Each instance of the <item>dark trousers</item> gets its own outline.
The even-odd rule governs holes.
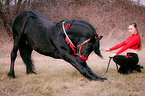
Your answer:
[[[126,56],[122,55],[117,55],[113,57],[113,61],[117,64],[121,66],[120,67],[118,71],[118,72],[126,74],[127,73],[128,75],[128,72],[132,73],[133,68],[136,66],[139,61],[138,55],[135,53],[127,53],[127,55]]]

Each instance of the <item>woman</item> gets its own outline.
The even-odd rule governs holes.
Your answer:
[[[141,67],[143,70],[143,66],[139,65],[137,65],[139,61],[139,59],[137,53],[137,49],[140,49],[141,47],[141,43],[138,31],[137,30],[137,24],[135,23],[130,23],[128,29],[129,27],[129,31],[131,35],[132,36],[129,36],[126,40],[119,44],[118,44],[115,46],[111,48],[107,49],[104,50],[107,52],[120,48],[121,47],[122,47],[113,57],[112,55],[113,59],[113,60],[116,64],[120,65],[120,67],[118,71],[119,73],[128,74],[132,73],[134,69],[135,70],[139,72],[141,72]],[[125,50],[127,55],[120,55],[120,53],[124,52]]]

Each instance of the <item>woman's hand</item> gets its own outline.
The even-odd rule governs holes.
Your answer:
[[[107,49],[104,49],[105,52],[109,52],[111,50]]]

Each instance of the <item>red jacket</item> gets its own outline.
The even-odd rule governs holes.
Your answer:
[[[135,35],[129,36],[126,40],[119,44],[118,44],[115,46],[109,49],[111,51],[119,48],[122,47],[118,52],[115,54],[117,55],[123,52],[129,48],[132,49],[136,50],[138,47],[140,42],[140,38],[136,33]],[[125,46],[123,47],[121,46]]]

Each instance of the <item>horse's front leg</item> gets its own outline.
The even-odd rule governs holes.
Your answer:
[[[87,63],[83,64],[82,64],[77,61],[75,56],[71,54],[70,54],[67,52],[60,51],[63,52],[62,54],[63,54],[63,58],[63,59],[68,62],[78,70],[83,76],[87,78],[91,81],[94,80],[100,80],[100,78],[94,73],[92,71],[86,64]],[[64,53],[65,53],[64,55],[63,53]]]
[[[104,81],[108,79],[106,78],[102,78],[95,74],[90,68],[85,61],[83,64],[84,67],[86,67],[87,71],[93,76],[96,78],[93,80],[97,81],[96,80],[100,81]]]
[[[69,50],[71,49],[67,46],[69,45],[63,45],[63,42],[56,42],[56,46],[60,54],[61,54],[62,58],[63,59],[68,62],[77,69],[80,73],[91,81],[94,80],[100,80],[100,77],[98,76],[94,73],[92,71],[87,65],[88,64],[84,63],[86,61],[82,62],[79,62],[76,57],[75,55],[71,54],[70,54],[72,50]]]
[[[89,68],[84,66],[77,61],[74,55],[67,55],[67,59],[65,56],[64,60],[68,62],[78,70],[83,76],[87,78],[91,81],[93,80],[97,80],[98,78],[97,74],[95,77],[93,73],[92,75],[91,69],[89,69]]]

